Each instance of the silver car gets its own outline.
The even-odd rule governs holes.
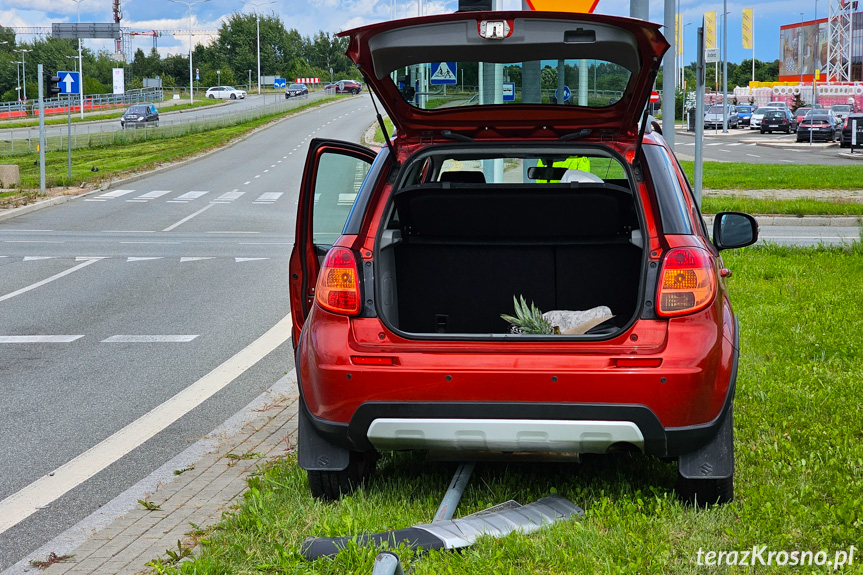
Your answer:
[[[722,105],[713,105],[708,110],[704,118],[704,122],[705,128],[721,128],[723,125],[723,118],[724,114]],[[739,117],[735,106],[729,104],[728,109],[727,124],[729,128],[739,128]]]
[[[237,89],[231,86],[215,86],[208,89],[206,93],[207,98],[216,99],[214,98],[223,99],[229,99],[233,100],[238,99],[244,99],[248,93],[243,90]]]
[[[837,104],[830,107],[830,109],[841,125],[844,121],[854,110],[852,106],[847,104]]]

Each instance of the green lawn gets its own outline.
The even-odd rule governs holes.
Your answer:
[[[771,551],[825,551],[832,562],[835,552],[857,547],[854,565],[841,573],[863,573],[863,410],[859,409],[863,370],[863,247],[857,243],[848,248],[748,248],[724,255],[726,265],[735,272],[728,284],[742,330],[740,367],[735,408],[736,500],[721,508],[694,510],[678,504],[673,493],[676,465],[636,454],[589,457],[579,464],[478,464],[456,515],[461,516],[512,498],[524,503],[556,491],[586,509],[585,520],[560,523],[530,536],[513,535],[501,540],[484,539],[461,553],[433,552],[421,556],[406,550],[399,551],[405,567],[415,574],[487,575],[492,573],[579,574],[828,573],[832,568],[761,566],[749,568],[697,566],[698,551],[741,551],[764,545]],[[455,465],[430,463],[415,455],[385,455],[372,482],[356,495],[331,504],[316,502],[308,493],[305,476],[292,458],[262,467],[235,513],[226,515],[218,527],[201,534],[204,553],[197,560],[172,568],[167,554],[153,564],[160,572],[192,574],[275,573],[370,574],[376,549],[349,546],[333,560],[305,561],[297,551],[306,535],[332,536],[399,528],[431,520]]]
[[[172,137],[170,131],[158,129],[140,129],[106,134],[113,139],[104,145],[74,149],[71,183],[67,176],[67,151],[46,152],[46,185],[50,187],[96,183],[127,173],[151,169],[167,163],[190,157],[205,151],[222,146],[264,124],[307,108],[320,105],[333,99],[324,99],[252,120],[222,127],[188,132]],[[12,156],[2,160],[20,165],[21,188],[39,189],[38,153]],[[224,119],[227,124],[232,119]]]
[[[832,190],[851,189],[858,190],[863,188],[863,179],[860,175],[863,170],[860,166],[851,165],[845,166],[794,164],[792,165],[704,162],[703,185],[705,189],[795,189],[808,190],[827,189]],[[681,164],[691,182],[694,181],[694,162],[682,161]]]

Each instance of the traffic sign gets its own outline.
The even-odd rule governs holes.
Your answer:
[[[457,83],[457,62],[433,62],[431,65],[431,73],[430,84],[451,84],[453,85]]]
[[[655,91],[652,91],[650,96],[650,100],[648,100],[652,103],[658,103],[660,98],[659,97],[659,93]]]
[[[571,97],[571,91],[568,86],[564,86],[563,89],[563,101],[569,101]],[[557,90],[555,90],[554,96],[556,100],[560,101]]]
[[[515,83],[511,82],[504,82],[503,85],[502,96],[504,97],[501,99],[505,102],[511,102],[515,100]]]
[[[274,89],[285,89],[286,87],[286,79],[280,78],[275,78],[274,81]]]
[[[79,72],[61,71],[56,74],[60,78],[59,82],[60,94],[76,94],[80,93],[80,76]]]
[[[705,49],[705,63],[717,63],[719,60],[719,49],[715,48],[711,49]]]

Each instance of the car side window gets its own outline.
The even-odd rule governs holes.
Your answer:
[[[366,160],[337,153],[326,153],[320,159],[314,189],[314,208],[312,225],[313,241],[316,245],[332,245],[342,234],[347,219],[358,193],[371,165]]]

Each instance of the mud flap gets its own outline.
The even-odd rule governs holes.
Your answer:
[[[686,479],[726,479],[733,476],[734,471],[733,410],[729,408],[714,438],[703,447],[693,452],[681,455],[678,460],[679,474]]]
[[[331,443],[318,434],[311,422],[311,417],[305,404],[301,398],[298,413],[298,462],[301,468],[308,471],[342,471],[348,467],[350,456],[349,450]]]

